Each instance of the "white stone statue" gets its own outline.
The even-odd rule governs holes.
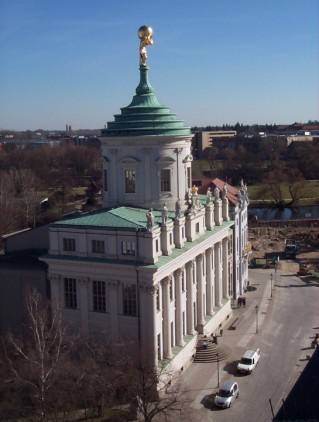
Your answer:
[[[168,219],[168,209],[165,203],[164,204],[162,211],[162,224],[166,225],[165,224],[167,223]]]
[[[228,191],[227,183],[225,183],[223,187],[223,191],[222,193],[223,199],[227,199],[227,195]]]
[[[219,200],[220,198],[220,189],[216,186],[214,190],[214,194],[215,200]]]
[[[212,201],[212,194],[211,189],[212,188],[208,187],[206,195],[206,204],[210,204]]]
[[[176,218],[180,218],[182,215],[181,205],[181,201],[179,200],[177,200],[175,206],[175,216]]]
[[[149,230],[153,228],[154,224],[154,216],[152,210],[152,208],[151,208],[146,212],[147,224],[147,229],[149,229]]]

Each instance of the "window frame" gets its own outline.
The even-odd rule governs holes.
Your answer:
[[[130,285],[123,285],[122,291],[123,303],[123,315],[127,316],[136,317],[137,315],[137,292],[136,285],[132,284]]]
[[[106,306],[106,282],[101,280],[93,280],[92,283],[92,298],[93,312],[103,313],[107,313]]]
[[[75,252],[76,250],[76,239],[74,238],[69,238],[63,237],[63,252]]]
[[[172,191],[171,180],[171,169],[169,168],[161,168],[160,173],[160,192],[163,193],[169,193]],[[163,172],[165,172],[168,177],[163,178]]]
[[[78,309],[77,306],[77,281],[75,278],[69,277],[64,277],[64,307],[67,309]]]
[[[91,252],[95,254],[105,254],[105,241],[100,239],[92,239],[91,242]],[[103,245],[103,247],[99,247]]]
[[[136,194],[136,190],[137,182],[136,184],[137,178],[137,172],[135,167],[133,166],[129,167],[124,167],[124,193],[127,194]],[[134,190],[128,189],[128,183],[129,177],[130,173],[132,178],[133,175],[134,181]]]

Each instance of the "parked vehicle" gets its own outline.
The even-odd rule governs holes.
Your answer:
[[[217,394],[216,394],[214,402],[216,406],[223,408],[229,408],[235,400],[239,395],[239,388],[237,382],[230,380],[226,382],[220,387],[220,388]]]
[[[258,350],[249,350],[245,352],[237,366],[237,368],[238,372],[243,373],[250,374],[256,366],[260,358],[260,349],[256,349]]]
[[[295,259],[298,251],[298,247],[295,241],[291,240],[286,240],[285,253],[285,258],[288,259]]]

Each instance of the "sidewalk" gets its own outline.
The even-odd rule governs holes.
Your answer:
[[[225,346],[230,353],[226,360],[219,362],[219,378],[220,384],[226,379],[230,377],[236,366],[235,360],[239,360],[244,351],[249,347],[253,348],[258,347],[258,337],[262,332],[263,321],[269,308],[273,305],[270,296],[271,292],[270,277],[271,270],[250,270],[249,275],[251,289],[244,295],[246,298],[246,306],[236,307],[233,311],[232,317],[223,327],[223,336],[218,337],[218,346]],[[217,391],[218,380],[217,367],[217,363],[192,363],[188,369],[181,375],[180,384],[180,389],[186,396],[190,404],[191,408],[198,410],[203,409],[203,405],[206,397]],[[256,305],[258,305],[258,334],[256,334]],[[231,329],[231,325],[236,321],[236,329]]]

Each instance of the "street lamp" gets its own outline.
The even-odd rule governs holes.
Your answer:
[[[271,292],[270,296],[272,299],[273,287],[273,273],[271,273],[270,276],[270,282]]]
[[[255,307],[256,315],[256,334],[258,334],[258,312],[259,308],[257,304]]]
[[[219,366],[219,354],[217,351],[216,355],[217,359],[217,386],[219,389],[220,381]]]

